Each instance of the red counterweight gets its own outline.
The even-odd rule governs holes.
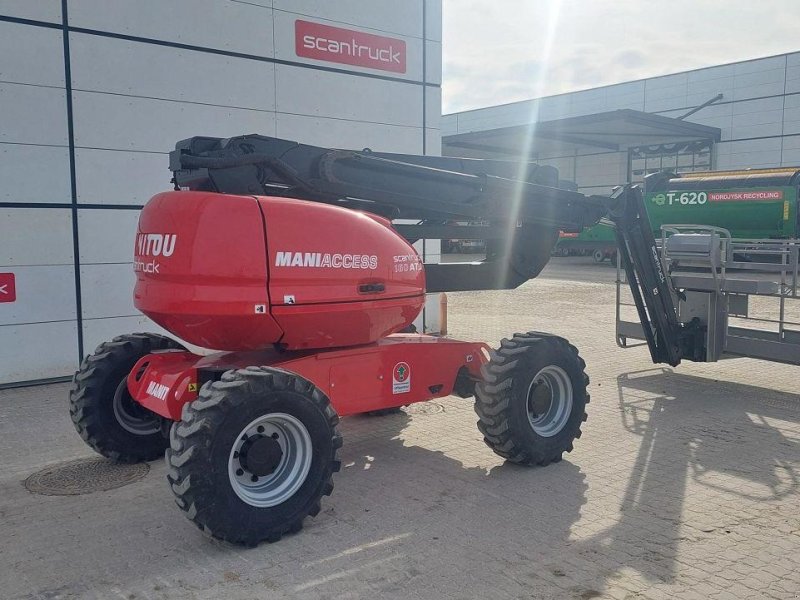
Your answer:
[[[154,197],[142,211],[135,247],[135,306],[161,326],[190,343],[212,349],[236,351],[264,349],[276,344],[286,350],[331,348],[367,344],[409,326],[424,304],[424,269],[416,251],[391,228],[391,223],[384,218],[329,205],[278,197],[255,197],[196,192],[165,192]]]

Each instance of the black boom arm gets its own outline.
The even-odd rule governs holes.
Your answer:
[[[547,263],[560,231],[579,231],[597,221],[604,213],[602,199],[559,188],[558,170],[526,162],[454,158],[329,149],[258,135],[249,135],[226,139],[197,137],[179,142],[169,158],[176,188],[239,194],[278,195],[323,202],[415,222],[398,226],[398,231],[411,242],[426,238],[486,240],[487,259],[477,263],[426,265],[427,288],[430,292],[514,288],[537,275]]]
[[[627,185],[617,188],[608,201],[608,218],[613,223],[620,257],[650,352],[654,363],[664,363],[677,366],[683,358],[699,361],[703,360],[704,332],[695,321],[685,325],[678,321],[671,291],[646,211],[641,190],[638,186]]]
[[[606,217],[614,224],[618,247],[653,361],[677,366],[681,359],[704,360],[704,333],[697,323],[680,324],[639,188],[631,185],[619,187],[611,197],[589,196],[559,187],[557,170],[527,162],[453,158],[328,149],[257,135],[246,135],[228,139],[196,137],[179,142],[169,158],[176,189],[242,194],[287,196],[374,212],[391,218],[416,221],[416,225],[397,225],[398,232],[411,242],[426,238],[487,240],[487,259],[483,262],[425,265],[428,292],[513,288],[538,275],[547,262],[560,230],[578,232]]]

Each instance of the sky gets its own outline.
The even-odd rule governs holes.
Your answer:
[[[443,0],[443,114],[693,69],[800,50],[800,0]]]

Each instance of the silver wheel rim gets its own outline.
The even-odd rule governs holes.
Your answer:
[[[551,437],[559,433],[564,427],[569,419],[573,404],[573,390],[572,383],[568,375],[562,368],[555,365],[550,365],[541,369],[534,377],[528,389],[527,396],[527,412],[529,423],[536,434],[543,437]]]
[[[151,413],[149,415],[145,412],[143,416],[135,414],[135,412],[145,411],[149,412],[143,407],[136,408],[133,403],[135,402],[130,395],[127,388],[127,379],[123,379],[116,389],[112,402],[113,412],[117,422],[124,430],[135,435],[143,436],[155,434],[160,431],[161,424],[159,418]]]
[[[230,452],[228,466],[229,478],[233,489],[239,498],[249,505],[262,508],[275,506],[284,502],[294,495],[306,479],[310,470],[312,458],[312,441],[307,429],[299,419],[286,413],[271,413],[256,418],[240,432]],[[246,459],[246,444],[251,444],[263,438],[273,438],[280,450],[280,457],[273,471],[267,474],[254,474],[248,467]]]

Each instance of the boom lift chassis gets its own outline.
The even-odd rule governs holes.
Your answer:
[[[379,297],[393,281],[353,280],[358,300],[331,304],[295,306],[292,294],[250,305],[239,301],[272,288],[281,258],[264,272],[264,244],[284,233],[275,229],[288,213],[309,215],[290,224],[299,235],[336,236],[318,225],[329,218],[381,240],[380,249],[391,246],[416,256],[399,235],[411,243],[422,238],[487,239],[487,259],[481,263],[425,265],[426,291],[511,289],[536,276],[546,264],[559,231],[579,231],[604,217],[614,224],[622,263],[653,362],[677,365],[682,359],[705,360],[707,335],[700,319],[679,319],[638,186],[621,186],[610,197],[590,196],[558,188],[557,171],[531,164],[325,149],[256,135],[228,139],[193,138],[179,142],[169,158],[176,191],[157,195],[141,212],[138,253],[166,253],[171,234],[173,256],[188,272],[137,274],[136,305],[182,339],[228,351],[200,357],[170,338],[146,333],[122,336],[102,345],[83,362],[71,388],[71,417],[84,440],[103,455],[122,461],[152,460],[166,450],[170,483],[178,505],[196,524],[217,537],[244,545],[273,540],[301,528],[304,517],[319,513],[321,496],[331,494],[341,440],[336,424],[339,416],[389,409],[447,395],[474,396],[479,428],[491,449],[506,460],[527,465],[546,465],[570,450],[586,416],[588,378],[576,348],[562,338],[537,332],[515,334],[493,351],[485,344],[398,331],[420,308],[423,280],[406,280],[407,295],[395,298],[397,309],[384,310]],[[199,218],[238,222],[231,235],[243,237],[248,226],[252,239],[237,240],[234,275],[254,264],[248,287],[231,289],[230,264],[203,250],[207,234],[220,235],[213,222],[201,226]],[[179,228],[181,240],[193,240],[190,253],[180,257],[171,228]],[[350,266],[367,265],[370,255],[350,255]],[[259,343],[254,331],[271,331],[270,343]],[[390,228],[388,219],[410,219],[414,224]],[[330,272],[319,275],[321,289],[330,290]],[[459,222],[487,223],[479,226],[452,225]],[[214,304],[217,292],[225,301]]]

